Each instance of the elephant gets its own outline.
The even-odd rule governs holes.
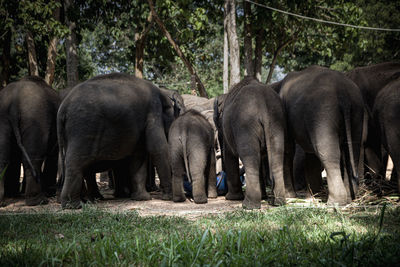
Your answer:
[[[194,109],[200,112],[204,111],[205,110],[211,110],[213,109],[214,99],[208,99],[204,97],[195,96],[195,95],[184,94],[181,96],[184,102],[186,109]]]
[[[375,135],[377,137],[375,151],[378,151],[378,155],[380,162],[387,163],[382,160],[383,155],[379,154],[381,144],[385,149],[393,160],[395,176],[391,176],[397,178],[397,182],[398,192],[400,192],[400,138],[400,95],[400,77],[398,79],[390,83],[381,90],[377,95],[374,103],[373,112],[373,121],[375,128],[377,131]]]
[[[169,142],[172,177],[173,201],[178,202],[185,201],[186,199],[183,188],[183,178],[185,173],[193,187],[193,196],[194,202],[198,204],[203,203],[207,203],[207,196],[213,198],[217,198],[216,183],[216,178],[214,144],[214,132],[212,127],[205,117],[198,111],[192,109],[179,116],[172,124],[169,133],[168,142]]]
[[[4,199],[5,191],[5,185],[10,184],[15,193],[18,191],[20,174],[19,170],[22,161],[26,181],[25,192],[25,204],[31,206],[49,203],[45,193],[51,187],[55,188],[55,184],[57,172],[57,159],[58,150],[56,130],[56,116],[60,101],[56,91],[49,86],[42,78],[34,76],[28,76],[16,82],[11,83],[4,88],[0,93],[0,171],[10,167],[5,174],[5,179],[1,179],[0,184],[0,201]]]
[[[367,139],[365,143],[365,163],[368,168],[365,172],[368,176],[378,176],[385,177],[387,157],[386,151],[381,151],[380,142],[376,134],[380,131],[373,126],[372,112],[376,97],[383,88],[400,77],[400,63],[392,62],[383,63],[367,66],[359,67],[345,73],[345,75],[351,79],[359,88],[361,90],[369,117],[368,130]],[[385,159],[381,162],[381,156]]]
[[[280,83],[278,89],[285,108],[288,126],[288,132],[292,145],[289,151],[293,151],[295,142],[305,151],[305,174],[307,182],[313,192],[321,190],[320,180],[311,179],[321,174],[321,166],[327,171],[328,191],[328,203],[343,205],[351,202],[358,189],[358,181],[359,165],[363,141],[365,140],[367,119],[365,112],[363,99],[357,85],[342,73],[318,66],[311,66],[301,71],[289,73]]]
[[[214,104],[214,118],[219,132],[223,137],[223,151],[224,165],[227,177],[228,192],[225,196],[227,200],[243,200],[242,206],[246,209],[256,209],[261,207],[261,200],[265,190],[265,182],[262,177],[263,162],[268,161],[270,175],[273,181],[274,204],[284,204],[286,200],[285,186],[292,187],[290,182],[284,180],[284,164],[286,140],[286,124],[283,106],[277,93],[251,76],[246,76],[243,80],[234,86],[227,95],[217,98]],[[239,175],[239,158],[241,159],[246,171],[246,191],[244,196]],[[295,191],[289,188],[288,195]]]
[[[169,150],[166,135],[170,126],[174,119],[174,108],[168,98],[151,82],[121,73],[114,73],[106,75],[100,75],[79,84],[73,88],[60,105],[57,116],[57,131],[59,143],[62,172],[64,183],[61,194],[61,204],[63,208],[79,208],[82,179],[88,173],[99,172],[118,167],[118,163],[125,162],[131,183],[131,198],[135,200],[149,200],[152,196],[145,190],[145,181],[147,169],[147,157],[150,155],[158,171],[162,193],[162,199],[167,200],[172,199],[171,170],[169,163]]]

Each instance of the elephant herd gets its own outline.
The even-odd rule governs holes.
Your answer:
[[[285,204],[287,198],[293,198],[303,181],[310,194],[320,192],[323,186],[321,171],[326,170],[328,189],[328,204],[349,204],[356,196],[360,178],[371,174],[384,175],[388,154],[394,162],[396,178],[400,179],[400,63],[380,63],[343,73],[318,66],[311,66],[301,71],[289,73],[283,80],[270,85],[264,84],[252,77],[246,77],[227,93],[211,100],[189,95],[179,95],[176,91],[156,86],[148,81],[125,74],[101,75],[58,93],[38,77],[27,77],[12,83],[0,90],[0,203],[4,204],[4,198],[17,196],[23,189],[27,205],[47,204],[47,198],[58,193],[62,208],[80,208],[83,198],[101,198],[95,178],[95,173],[108,171],[112,174],[115,196],[128,196],[135,200],[150,200],[147,183],[154,179],[154,167],[158,173],[163,200],[185,201],[184,176],[191,183],[194,203],[206,203],[208,198],[217,198],[216,177],[216,150],[222,150],[222,168],[226,175],[228,191],[225,196],[227,200],[243,200],[243,207],[249,209],[260,208],[262,199],[267,199],[266,186],[271,184],[273,195],[272,202],[276,205]],[[239,158],[246,172],[246,187],[243,191],[239,173]],[[24,168],[24,182],[20,184],[20,164]]]

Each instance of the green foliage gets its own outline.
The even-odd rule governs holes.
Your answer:
[[[190,220],[177,217],[140,217],[136,212],[116,213],[107,212],[86,206],[82,212],[65,212],[42,214],[18,214],[0,215],[0,266],[41,265],[97,265],[106,266],[115,265],[166,266],[213,265],[235,266],[298,265],[302,266],[319,265],[391,265],[397,263],[400,237],[399,227],[400,209],[388,206],[386,212],[376,208],[351,213],[328,209],[283,207],[250,212],[244,210]]]

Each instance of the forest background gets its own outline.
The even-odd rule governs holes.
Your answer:
[[[318,19],[355,25],[382,28],[400,28],[400,1],[340,0],[335,1],[311,0],[304,1],[282,0],[239,0],[138,0],[134,1],[120,0],[48,0],[0,0],[0,51],[2,58],[0,66],[1,87],[26,75],[37,75],[42,77],[57,90],[73,86],[79,82],[100,74],[115,72],[130,73],[183,93],[198,91],[199,95],[212,97],[221,94],[245,75],[253,75],[263,82],[268,83],[282,79],[286,73],[316,64],[342,71],[350,70],[355,67],[388,61],[400,61],[400,31],[368,30],[322,23],[292,16],[271,10],[266,6]]]

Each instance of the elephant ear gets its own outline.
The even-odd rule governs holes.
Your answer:
[[[175,113],[174,106],[175,106],[171,101],[170,97],[166,95],[160,90],[160,99],[162,106],[162,116],[164,127],[164,131],[165,129],[166,136],[168,136],[169,129],[171,125],[175,118]]]

